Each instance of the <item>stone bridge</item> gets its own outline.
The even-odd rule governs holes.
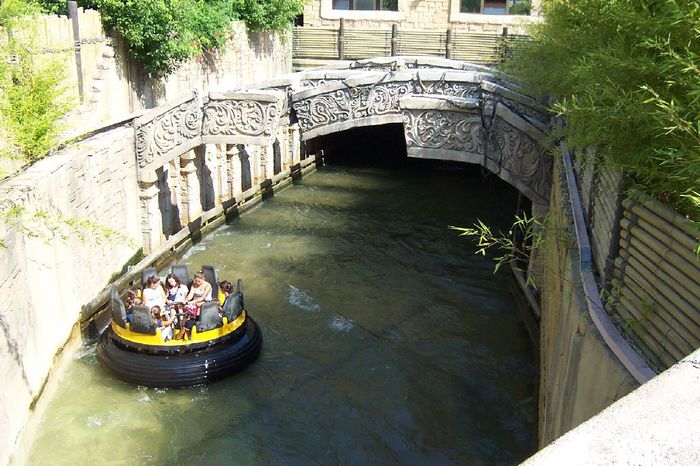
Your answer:
[[[553,161],[542,144],[548,129],[548,117],[543,106],[516,86],[499,78],[492,69],[445,59],[390,57],[358,61],[332,68],[327,67],[288,75],[274,81],[259,83],[246,89],[192,96],[156,109],[135,120],[136,149],[146,247],[157,244],[166,226],[157,226],[161,212],[157,197],[163,193],[164,168],[175,161],[185,181],[198,157],[194,151],[203,148],[224,160],[223,179],[231,184],[244,185],[275,176],[284,167],[298,162],[300,141],[357,127],[393,123],[403,124],[408,157],[478,163],[518,189],[539,208],[548,204]],[[180,202],[185,211],[177,214],[181,221],[197,217],[198,211],[187,212],[188,206],[199,206],[198,199]],[[193,184],[180,189],[187,196],[201,197],[201,186],[193,190]],[[228,159],[235,159],[232,169]]]

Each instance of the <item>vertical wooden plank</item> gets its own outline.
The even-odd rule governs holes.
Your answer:
[[[453,51],[453,31],[450,27],[447,31],[445,45],[446,50],[445,51],[445,57],[448,59],[452,59]]]
[[[345,56],[344,49],[344,43],[345,39],[344,35],[345,29],[345,21],[342,17],[339,22],[338,43],[338,59],[343,60]]]
[[[84,100],[84,86],[82,66],[80,29],[77,5],[76,0],[67,0],[69,15],[71,20],[73,41],[75,53],[76,66],[76,70],[78,82],[78,91],[81,104]]]

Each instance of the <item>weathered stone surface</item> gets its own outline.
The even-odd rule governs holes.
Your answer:
[[[528,466],[561,465],[655,464],[683,465],[700,464],[700,450],[697,445],[700,434],[700,394],[697,389],[700,384],[700,350],[693,353],[674,366],[619,400],[592,418],[566,434],[523,463]]]

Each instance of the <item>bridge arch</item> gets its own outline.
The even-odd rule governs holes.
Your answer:
[[[551,183],[551,160],[542,144],[548,129],[549,121],[545,108],[533,98],[524,94],[521,89],[502,80],[489,68],[444,59],[425,59],[390,58],[354,62],[344,68],[311,70],[301,74],[298,84],[299,89],[291,94],[291,105],[298,121],[302,141],[355,127],[393,123],[403,123],[408,157],[457,161],[481,165],[518,189],[535,203],[547,205]]]

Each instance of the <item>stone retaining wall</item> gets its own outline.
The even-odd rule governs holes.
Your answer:
[[[110,241],[100,240],[96,231],[84,230],[85,237],[81,239],[72,233],[64,239],[50,228],[66,229],[54,216],[59,212],[66,218],[77,217],[90,220],[137,240],[140,235],[140,221],[137,208],[139,202],[132,127],[124,126],[100,134],[64,150],[34,165],[23,173],[0,186],[0,203],[21,205],[29,212],[44,211],[49,214],[49,223],[32,219],[27,225],[38,237],[34,238],[16,231],[8,233],[4,227],[0,233],[7,243],[7,248],[0,250],[0,294],[6,298],[0,311],[0,371],[3,375],[3,388],[0,394],[0,464],[4,464],[13,450],[34,403],[41,394],[57,353],[61,350],[75,325],[81,310],[140,247],[120,240]]]
[[[638,383],[608,347],[590,316],[579,266],[579,253],[574,230],[569,196],[560,161],[556,160],[555,166],[548,223],[546,230],[546,246],[544,250],[544,276],[542,294],[540,332],[540,390],[539,413],[539,446],[543,447],[579,424],[585,421],[637,387]]]

